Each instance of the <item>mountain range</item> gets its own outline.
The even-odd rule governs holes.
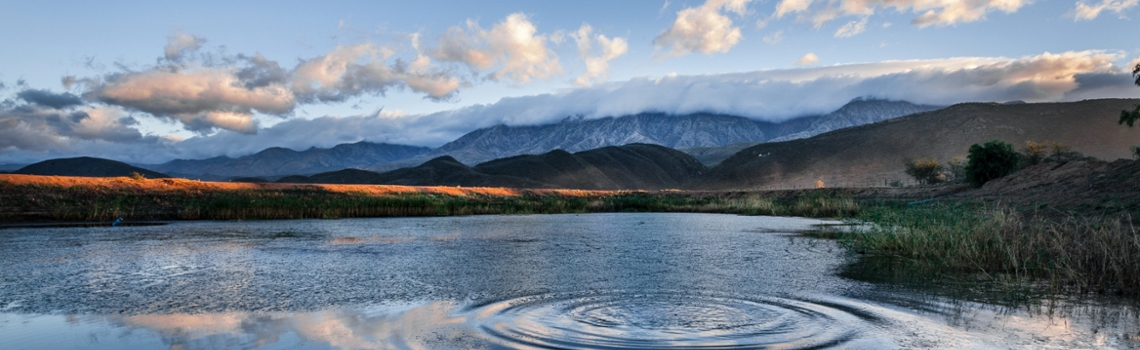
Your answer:
[[[429,152],[430,148],[361,141],[356,143],[338,145],[329,149],[316,148],[300,151],[277,147],[269,148],[254,154],[236,158],[222,156],[198,160],[177,159],[166,163],[153,165],[139,165],[153,170],[173,175],[210,180],[223,180],[238,177],[273,177],[296,174],[310,174],[350,168],[363,168],[379,163],[384,164],[409,158]]]
[[[702,113],[683,115],[642,114],[596,119],[567,119],[555,124],[528,126],[511,126],[501,125],[475,130],[430,152],[392,164],[376,164],[369,169],[382,170],[422,163],[431,158],[448,155],[465,164],[475,164],[494,159],[524,154],[540,154],[559,149],[571,152],[636,143],[654,144],[676,149],[686,149],[704,147],[719,147],[743,143],[755,143],[806,137],[841,128],[877,122],[906,115],[942,108],[937,106],[919,105],[904,101],[859,98],[828,114],[805,116],[781,122],[759,121],[737,116]],[[709,159],[713,164],[721,159]]]
[[[160,164],[138,166],[173,175],[208,180],[225,180],[242,177],[276,178],[289,175],[307,175],[352,168],[381,172],[418,165],[435,158],[449,156],[464,164],[473,165],[494,159],[527,154],[542,154],[555,150],[572,152],[637,143],[654,144],[682,150],[703,150],[731,146],[727,149],[706,151],[698,158],[707,165],[714,165],[741,148],[760,142],[795,137],[805,137],[840,128],[876,122],[910,114],[940,108],[936,106],[920,105],[907,102],[860,98],[852,101],[832,113],[802,117],[780,122],[759,121],[737,116],[702,113],[686,115],[642,114],[596,119],[567,119],[555,124],[528,126],[511,126],[501,125],[472,131],[436,149],[380,143],[362,142],[338,145],[329,149],[313,148],[302,151],[276,147],[238,158],[218,157],[197,160],[179,159]]]
[[[1140,102],[1134,99],[1103,99],[1074,102],[1017,104],[967,103],[889,120],[826,132],[809,138],[759,144],[752,146],[738,144],[731,147],[746,147],[709,169],[692,155],[659,145],[635,144],[602,147],[573,153],[563,150],[555,150],[536,155],[519,155],[492,160],[470,166],[451,156],[440,156],[418,165],[381,173],[349,168],[309,175],[297,175],[281,178],[279,182],[513,187],[518,188],[643,189],[740,190],[799,187],[853,187],[882,186],[892,182],[908,180],[903,164],[908,160],[934,158],[941,162],[965,156],[970,145],[997,139],[1024,147],[1027,141],[1062,144],[1086,155],[1107,160],[1131,157],[1130,146],[1140,144],[1140,129],[1117,124],[1120,112]],[[45,167],[33,173],[49,175],[123,176],[129,165],[111,161],[95,162],[88,158],[47,160],[29,167]],[[104,165],[119,163],[114,174],[103,170]]]
[[[347,169],[308,176],[290,176],[282,178],[277,182],[296,183],[365,184],[384,184],[418,186],[440,185],[446,186],[551,188],[596,189],[608,190],[625,189],[656,189],[679,188],[695,180],[708,169],[691,156],[676,150],[657,145],[643,144],[630,144],[621,146],[610,146],[574,153],[557,149],[540,155],[523,155],[493,160],[470,167],[449,156],[441,156],[417,166],[379,173],[356,169]]]

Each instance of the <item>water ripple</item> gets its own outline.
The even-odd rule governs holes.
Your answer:
[[[744,297],[706,293],[681,292],[639,293],[606,292],[574,294],[542,294],[476,305],[470,307],[482,332],[511,345],[561,349],[566,348],[639,349],[694,348],[814,348],[839,346],[857,337],[862,329],[877,322],[874,316],[850,307],[829,303],[771,297]]]

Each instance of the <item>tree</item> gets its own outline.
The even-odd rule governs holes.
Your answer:
[[[1125,110],[1122,111],[1118,124],[1124,124],[1126,123],[1129,127],[1133,127],[1135,122],[1140,118],[1140,104],[1134,106],[1134,110],[1131,111]],[[1135,80],[1135,84],[1140,87],[1140,62],[1135,67],[1132,73]]]
[[[998,140],[991,140],[982,145],[975,144],[970,147],[965,171],[968,182],[979,187],[991,180],[1003,177],[1017,170],[1021,156],[1011,144]]]
[[[914,178],[921,183],[926,184],[936,184],[946,180],[945,169],[934,157],[928,160],[918,159],[905,162],[906,173]]]
[[[1025,148],[1021,151],[1024,156],[1023,159],[1028,167],[1034,165],[1041,163],[1046,157],[1046,153],[1047,145],[1044,143],[1040,143],[1028,140],[1027,139]]]

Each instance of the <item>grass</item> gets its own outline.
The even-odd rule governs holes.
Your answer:
[[[1054,291],[1108,293],[1140,298],[1140,237],[1129,216],[1050,216],[1019,212],[1005,207],[972,203],[938,203],[918,206],[882,205],[864,209],[855,219],[874,224],[865,230],[844,236],[844,245],[852,251],[877,259],[888,258],[913,266],[920,270],[1010,284],[1028,283],[1048,286]]]
[[[132,220],[229,220],[423,216],[613,212],[692,212],[821,217],[849,217],[858,212],[859,207],[854,200],[841,194],[816,193],[805,195],[774,195],[754,192],[714,193],[668,191],[653,192],[637,191],[435,191],[367,191],[369,187],[354,187],[347,191],[331,190],[317,186],[276,187],[266,189],[246,188],[182,187],[159,188],[101,183],[94,185],[63,185],[0,181],[0,221],[10,222],[31,221],[110,221],[120,217]]]

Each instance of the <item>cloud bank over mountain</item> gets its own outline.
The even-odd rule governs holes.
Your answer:
[[[605,83],[549,94],[504,98],[493,104],[477,105],[420,116],[386,111],[356,116],[329,116],[311,119],[293,118],[246,135],[240,127],[181,140],[142,135],[130,127],[135,120],[111,111],[72,106],[68,94],[46,95],[44,91],[25,92],[23,101],[8,100],[0,109],[0,133],[6,125],[35,126],[35,136],[57,141],[28,147],[10,141],[0,146],[11,161],[77,154],[116,154],[121,161],[159,162],[174,158],[199,158],[220,155],[240,156],[275,146],[303,149],[363,140],[435,147],[475,129],[499,124],[526,125],[554,123],[567,118],[598,118],[651,112],[678,115],[703,112],[736,115],[759,120],[782,121],[796,117],[831,112],[856,97],[871,97],[937,105],[979,101],[1011,101],[1044,102],[1116,97],[1140,98],[1129,70],[1113,64],[1124,59],[1121,54],[1099,51],[1046,53],[1018,58],[968,57],[927,60],[891,61],[713,75],[669,76]],[[194,74],[182,73],[178,79],[200,79],[202,83],[189,85],[206,89],[192,105],[165,105],[162,98],[137,100],[158,102],[151,104],[136,103],[131,108],[175,115],[219,111],[251,111],[287,112],[296,102],[255,85],[233,85],[241,81],[252,82],[257,79],[245,78],[214,86],[213,80],[239,76],[206,71]],[[127,80],[136,84],[169,77],[168,73],[154,72]],[[120,85],[104,83],[99,91],[101,98],[112,98]],[[45,114],[56,123],[28,123],[27,119]],[[322,79],[316,79],[313,94],[292,94],[319,98]],[[173,88],[157,84],[151,90],[174,96]],[[331,91],[352,91],[353,84],[342,87],[330,82]],[[335,72],[324,76],[341,77]],[[137,101],[119,96],[122,101]]]

